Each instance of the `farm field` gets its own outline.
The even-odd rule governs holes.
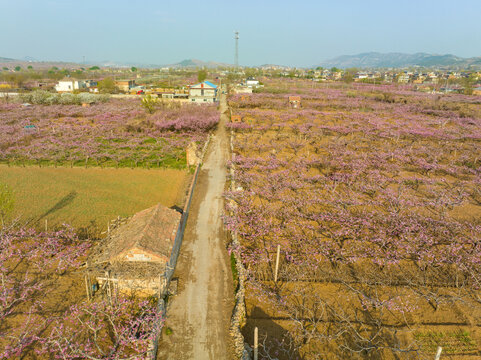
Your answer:
[[[479,295],[481,228],[481,98],[472,96],[424,94],[412,91],[410,87],[354,84],[314,85],[310,82],[290,80],[269,82],[261,93],[232,95],[229,102],[233,115],[239,115],[242,120],[232,123],[234,154],[230,165],[234,170],[234,190],[225,194],[236,206],[227,205],[226,225],[238,234],[241,246],[237,249],[247,270],[246,298],[247,322],[243,329],[246,340],[253,345],[253,327],[259,327],[260,358],[305,359],[367,358],[372,359],[433,359],[438,345],[443,347],[443,359],[476,359],[481,355],[481,299]],[[274,281],[276,253],[279,244],[281,253],[277,281]],[[289,105],[289,96],[301,96],[301,104],[296,109]]]
[[[139,211],[159,203],[169,207],[176,205],[182,207],[186,188],[191,177],[187,170],[165,169],[94,168],[44,167],[40,168],[35,166],[17,167],[9,167],[5,165],[0,165],[0,183],[7,184],[15,193],[15,208],[13,216],[21,219],[20,223],[26,222],[31,226],[43,229],[46,219],[49,227],[55,227],[65,223],[77,229],[79,233],[93,237],[97,237],[100,231],[106,231],[107,222],[119,216],[124,217],[130,216]]]
[[[86,278],[86,263],[90,250],[99,238],[104,237],[108,222],[118,216],[125,217],[158,203],[171,207],[182,207],[192,176],[186,164],[186,147],[195,143],[198,149],[202,148],[210,130],[216,126],[219,116],[215,106],[199,107],[156,104],[154,113],[146,113],[139,101],[121,99],[84,107],[77,105],[38,105],[0,104],[0,184],[5,184],[13,191],[15,202],[14,210],[0,230],[0,358],[70,359],[91,358],[131,359],[146,358],[151,342],[161,331],[163,319],[155,298],[136,298],[134,294],[125,294],[109,289],[94,289],[97,285]],[[87,298],[87,288],[90,295],[95,290],[95,298]],[[9,220],[18,219],[12,226]]]
[[[208,131],[218,123],[219,115],[215,106],[205,106],[201,112],[195,105],[188,104],[184,106],[158,103],[153,114],[147,113],[142,107],[139,99],[111,99],[107,102],[94,104],[87,107],[76,105],[44,105],[0,104],[0,162],[15,165],[23,165],[27,164],[41,166],[54,165],[73,166],[124,167],[139,167],[150,168],[154,167],[185,168],[185,150],[190,143],[195,142],[199,147],[206,139]]]
[[[85,291],[83,264],[92,242],[85,240],[80,240],[72,229],[68,226],[49,232],[40,232],[22,229],[3,229],[0,233],[0,267],[2,280],[0,290],[0,359],[48,359],[57,358],[72,359],[85,358],[89,356],[97,358],[124,358],[147,353],[150,340],[161,329],[162,317],[158,312],[154,301],[138,299],[120,294],[115,295],[116,302],[110,302],[101,296],[92,301],[88,301]]]

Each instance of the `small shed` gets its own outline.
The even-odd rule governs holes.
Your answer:
[[[289,96],[288,101],[289,99],[289,104],[292,108],[296,108],[300,107],[301,103],[301,97],[299,96]]]
[[[243,120],[242,119],[241,115],[231,115],[231,122],[235,122],[239,123]]]
[[[155,294],[159,288],[159,279],[164,273],[173,249],[182,215],[175,210],[159,204],[138,212],[124,224],[114,230],[97,246],[89,260],[91,268],[100,286],[106,281],[113,281],[120,291],[138,291],[149,294]]]

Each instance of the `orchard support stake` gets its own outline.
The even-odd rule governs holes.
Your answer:
[[[88,275],[86,275],[84,276],[85,280],[86,288],[87,298],[89,302],[91,299],[89,286]]]
[[[163,291],[163,277],[161,273],[159,276],[159,301],[162,297]]]
[[[435,358],[435,360],[439,360],[442,352],[442,347],[440,346],[438,346],[437,351]]]
[[[279,263],[280,251],[280,245],[277,246],[277,251],[275,267],[274,281],[275,283],[277,282],[278,272]]]
[[[107,292],[107,296],[109,301],[110,306],[112,306],[112,295],[111,286],[110,275],[110,271],[106,271],[105,273],[107,284],[107,289],[106,287]]]

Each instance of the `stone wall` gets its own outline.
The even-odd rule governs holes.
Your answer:
[[[233,252],[235,258],[238,277],[238,287],[235,296],[235,304],[231,318],[230,333],[233,339],[236,358],[244,360],[250,360],[250,355],[248,350],[248,346],[245,342],[241,330],[246,322],[245,292],[246,270],[242,263],[238,250],[240,246],[237,235],[236,233],[232,233],[232,242],[230,246]],[[231,190],[235,190],[235,166],[231,165],[230,173],[231,177]],[[233,131],[231,131],[230,145],[232,155],[233,153]]]

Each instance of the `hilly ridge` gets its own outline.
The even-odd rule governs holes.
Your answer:
[[[455,66],[460,67],[481,66],[481,57],[464,58],[449,54],[440,55],[436,54],[420,53],[411,54],[401,53],[390,53],[369,52],[353,55],[344,55],[328,60],[321,62],[320,66],[327,67],[350,68],[354,67],[363,68],[395,68],[412,66],[431,67]]]

